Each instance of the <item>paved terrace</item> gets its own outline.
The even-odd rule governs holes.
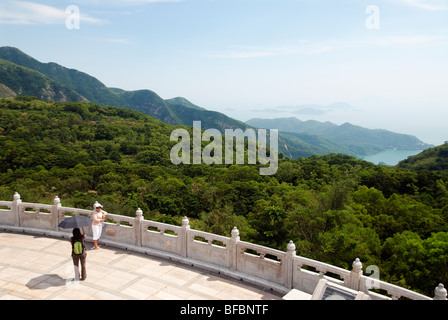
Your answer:
[[[71,256],[71,246],[67,240],[35,235],[5,232],[0,232],[0,300],[191,300],[281,300],[279,296],[260,288],[181,264],[163,259],[106,246],[99,250],[92,250],[93,245],[87,241],[87,280],[80,282],[73,282],[74,272]]]
[[[143,211],[137,208],[135,217],[108,214],[105,231],[102,235],[101,242],[109,246],[99,251],[89,250],[87,261],[87,281],[71,283],[74,273],[70,255],[71,249],[68,240],[70,232],[57,227],[67,216],[80,215],[91,216],[92,210],[63,207],[56,196],[53,205],[23,202],[17,192],[12,201],[0,201],[0,299],[22,298],[27,299],[201,299],[213,300],[287,299],[309,300],[323,290],[322,285],[328,285],[352,292],[352,296],[366,295],[373,300],[395,300],[400,298],[414,300],[433,300],[433,298],[390,284],[363,274],[362,262],[356,258],[353,262],[351,271],[296,255],[295,246],[291,240],[287,245],[285,252],[240,240],[238,229],[233,227],[230,238],[192,229],[187,217],[183,217],[181,227],[143,219]],[[446,289],[439,283],[434,292],[434,299],[446,300]],[[371,287],[380,288],[383,293],[372,292]],[[91,231],[86,228],[87,239],[91,239]]]

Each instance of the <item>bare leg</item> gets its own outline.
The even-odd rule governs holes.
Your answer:
[[[98,240],[93,240],[94,246],[95,249],[99,249],[100,248],[98,244]]]

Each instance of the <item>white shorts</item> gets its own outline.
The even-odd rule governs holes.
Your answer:
[[[102,230],[102,226],[101,225],[97,226],[98,225],[92,225],[92,234],[93,240],[98,240],[100,238]]]

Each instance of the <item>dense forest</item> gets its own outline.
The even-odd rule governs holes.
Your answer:
[[[133,216],[138,206],[144,211],[144,218],[179,225],[183,216],[188,216],[192,228],[229,236],[233,227],[237,225],[242,239],[285,251],[288,240],[293,240],[297,248],[297,254],[349,269],[353,260],[358,256],[365,266],[378,265],[381,279],[431,296],[438,283],[448,284],[448,171],[392,167],[377,165],[346,155],[334,154],[292,160],[280,157],[278,172],[272,176],[260,176],[258,165],[173,165],[168,157],[175,142],[169,140],[174,127],[132,110],[80,102],[44,102],[31,97],[18,97],[0,100],[0,200],[10,200],[17,190],[25,202],[52,203],[54,196],[59,195],[64,206],[90,209],[95,200],[100,201],[108,212]]]

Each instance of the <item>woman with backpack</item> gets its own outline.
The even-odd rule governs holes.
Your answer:
[[[82,229],[83,233],[82,235],[79,228],[73,228],[73,236],[69,239],[72,246],[72,256],[73,262],[75,269],[75,280],[79,279],[81,280],[85,280],[87,275],[86,272],[86,261],[87,251],[86,253],[84,242],[86,238],[86,234],[83,227]],[[81,262],[81,277],[79,277],[79,262]]]

